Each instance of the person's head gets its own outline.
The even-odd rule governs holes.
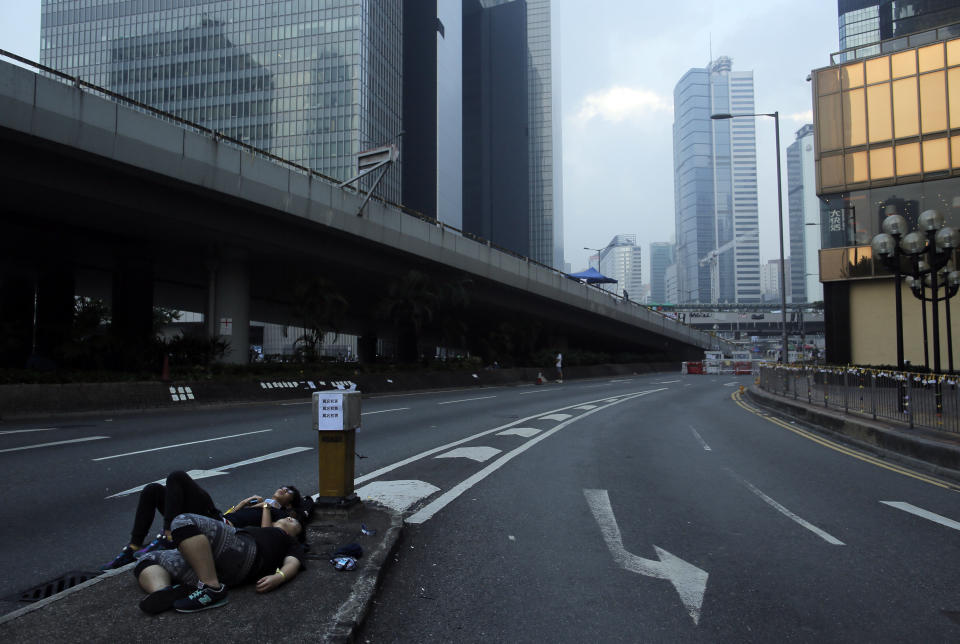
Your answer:
[[[282,507],[289,508],[296,508],[300,506],[302,498],[298,489],[292,485],[286,485],[277,489],[273,495],[273,497]]]
[[[291,537],[295,538],[301,541],[303,540],[303,527],[299,520],[292,516],[288,516],[280,519],[273,523],[273,527],[279,528],[285,532]]]

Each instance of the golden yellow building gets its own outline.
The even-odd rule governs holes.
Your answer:
[[[960,229],[960,37],[930,42],[930,31],[923,44],[864,59],[819,69],[812,72],[817,193],[821,200],[821,230],[820,279],[824,284],[827,360],[832,363],[896,365],[895,293],[893,275],[872,253],[870,245],[886,217],[897,214],[904,216],[910,230],[915,230],[920,213],[933,209],[943,214],[947,226]],[[906,285],[902,286],[905,359],[915,365],[924,365],[922,306]],[[940,302],[941,369],[949,367],[946,302]],[[960,329],[960,297],[956,297],[952,311],[953,331]],[[959,369],[960,333],[955,333],[954,361]],[[927,304],[928,334],[932,333],[931,304]],[[933,338],[929,339],[929,364],[933,366]]]

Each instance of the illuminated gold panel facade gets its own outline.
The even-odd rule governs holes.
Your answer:
[[[960,176],[960,76],[960,38],[921,46],[917,48],[817,70],[813,73],[814,93],[818,193],[839,192]]]

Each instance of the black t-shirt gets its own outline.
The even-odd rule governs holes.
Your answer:
[[[238,528],[257,527],[261,526],[262,516],[262,507],[246,507],[225,515],[224,516],[232,525]],[[274,508],[270,508],[271,523],[288,516],[287,510]]]
[[[305,555],[302,545],[295,539],[279,528],[273,527],[263,528],[257,527],[243,528],[241,532],[249,534],[254,538],[257,546],[257,554],[252,568],[247,578],[247,583],[252,583],[267,575],[272,574],[282,566],[284,559],[288,556],[295,557],[300,563],[301,570],[306,568]]]

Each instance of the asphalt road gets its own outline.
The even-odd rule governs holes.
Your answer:
[[[922,476],[911,476],[855,457],[794,426],[741,407],[733,394],[748,378],[660,374],[627,378],[378,397],[363,400],[363,426],[357,435],[357,492],[409,512],[405,535],[358,641],[378,642],[445,641],[571,642],[576,641],[955,641],[960,639],[960,585],[956,573],[960,521],[956,492]],[[3,506],[0,536],[5,574],[0,587],[2,597],[68,571],[93,569],[113,556],[128,537],[136,495],[115,496],[179,469],[221,472],[202,481],[222,506],[292,481],[308,492],[316,491],[316,437],[310,429],[309,402],[189,412],[170,412],[0,425]]]
[[[566,404],[592,402],[562,411],[568,418],[546,414],[519,424],[541,432],[525,437],[494,432],[458,446],[500,449],[481,464],[452,473],[446,459],[426,458],[389,473],[391,479],[427,481],[448,492],[414,503],[403,540],[358,640],[362,642],[767,642],[960,641],[960,582],[956,573],[960,528],[957,492],[921,475],[893,471],[891,463],[869,463],[788,422],[778,423],[738,404],[731,396],[743,379],[692,375],[674,383],[667,378],[642,378],[592,391],[564,385]],[[440,508],[437,501],[451,490],[461,493]],[[505,455],[525,449],[508,461]]]
[[[317,438],[311,428],[310,401],[185,411],[170,410],[108,416],[83,416],[33,422],[0,423],[0,497],[7,501],[0,510],[0,556],[5,574],[0,579],[0,614],[22,606],[8,599],[33,586],[73,571],[94,571],[114,557],[129,539],[138,489],[176,469],[207,472],[201,483],[223,509],[252,494],[271,494],[279,485],[293,483],[309,494],[317,491]],[[538,387],[503,387],[385,396],[363,400],[362,428],[358,430],[356,472],[359,477],[407,458],[519,417],[563,405],[570,392],[597,392],[625,388],[629,383],[604,380]],[[160,531],[159,519],[151,530]]]

